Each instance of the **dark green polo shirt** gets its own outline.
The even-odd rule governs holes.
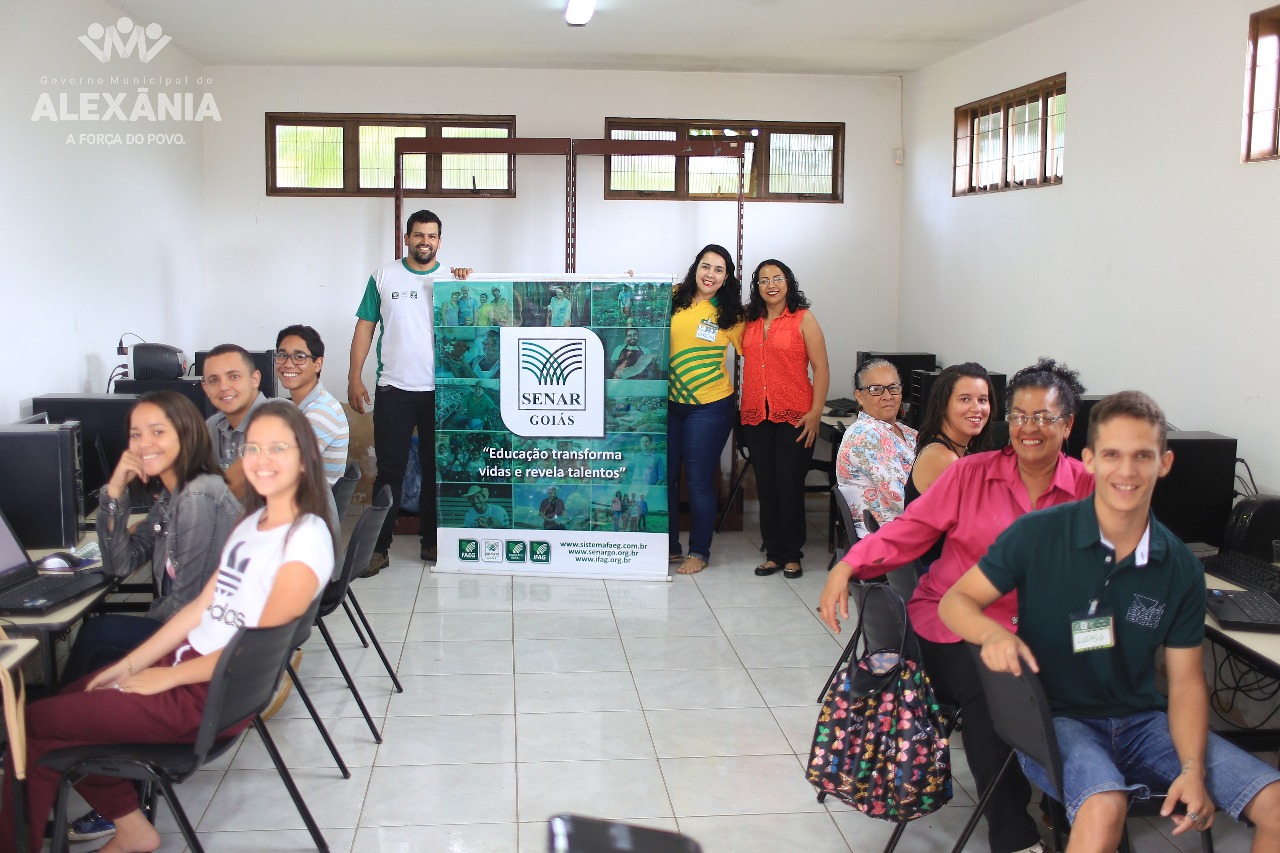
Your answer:
[[[1102,544],[1092,497],[1025,515],[1006,530],[978,562],[983,573],[1001,593],[1018,590],[1018,634],[1031,649],[1040,665],[1039,675],[1055,715],[1071,717],[1120,717],[1142,711],[1167,708],[1167,699],[1155,688],[1155,657],[1158,647],[1200,647],[1204,635],[1205,587],[1203,567],[1186,546],[1152,516],[1150,523],[1148,563],[1137,567],[1133,554],[1116,565],[1114,551]],[[1113,648],[1076,653],[1072,651],[1071,615],[1086,612],[1094,598],[1114,616],[1116,642]]]

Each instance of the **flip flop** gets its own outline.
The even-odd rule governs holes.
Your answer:
[[[681,574],[694,574],[700,572],[706,568],[708,563],[700,557],[693,555],[687,555],[676,571]]]

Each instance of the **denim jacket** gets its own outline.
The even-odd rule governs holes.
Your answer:
[[[242,508],[220,475],[202,474],[190,481],[174,495],[164,492],[146,518],[131,535],[127,528],[128,503],[110,499],[104,486],[101,493],[97,528],[105,573],[112,577],[126,578],[149,560],[157,594],[148,611],[148,617],[164,622],[197,597],[210,578],[217,570],[223,546],[242,514]],[[174,567],[174,578],[169,578],[165,569],[170,561]]]

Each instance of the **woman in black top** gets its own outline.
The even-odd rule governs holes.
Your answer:
[[[904,507],[927,490],[950,465],[969,453],[990,449],[990,430],[991,414],[995,403],[987,370],[978,363],[968,362],[947,367],[942,371],[932,387],[920,428],[916,458],[904,488]],[[920,560],[927,567],[941,554],[942,538]]]

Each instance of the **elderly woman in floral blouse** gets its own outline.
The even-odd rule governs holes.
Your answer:
[[[903,387],[897,369],[888,360],[870,359],[859,365],[855,377],[855,397],[861,409],[858,418],[847,430],[837,453],[837,480],[852,508],[859,538],[867,534],[861,519],[863,509],[868,509],[881,525],[902,513],[904,506],[904,487],[915,457],[917,431],[896,421],[902,405]]]

